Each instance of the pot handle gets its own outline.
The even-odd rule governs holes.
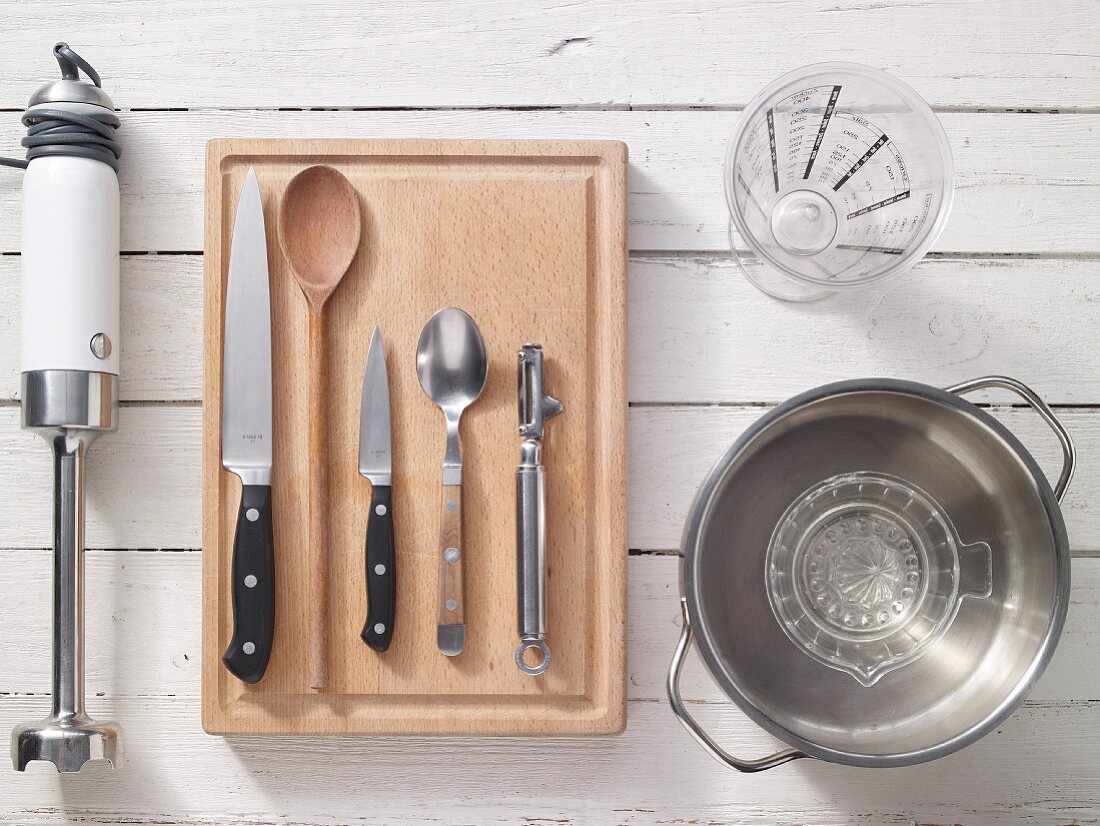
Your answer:
[[[693,631],[688,615],[686,601],[681,597],[681,605],[683,620],[682,632],[671,662],[667,680],[667,691],[672,711],[684,727],[707,752],[721,763],[742,772],[752,773],[772,768],[793,760],[810,756],[794,748],[789,748],[761,758],[745,760],[732,756],[717,744],[689,713],[680,695],[679,682],[687,652],[693,640]]]
[[[998,388],[1013,392],[1022,398],[1048,425],[1054,432],[1061,446],[1063,454],[1063,468],[1054,488],[1055,497],[1060,505],[1074,473],[1076,461],[1075,449],[1070,434],[1044,401],[1026,385],[1012,378],[1001,376],[986,376],[960,383],[946,388],[947,392],[961,395],[987,388]]]

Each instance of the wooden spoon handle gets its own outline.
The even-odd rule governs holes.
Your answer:
[[[309,333],[310,392],[309,441],[309,529],[308,533],[309,585],[309,614],[308,663],[310,686],[315,691],[326,690],[328,679],[328,468],[325,428],[327,405],[328,364],[325,317],[321,312],[310,312]]]

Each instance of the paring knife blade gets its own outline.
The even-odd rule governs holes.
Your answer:
[[[375,327],[369,346],[361,396],[359,456],[359,472],[371,482],[371,498],[365,547],[367,594],[369,605],[367,617],[361,635],[367,645],[379,652],[387,650],[391,642],[395,617],[396,587],[395,548],[392,518],[392,449],[388,377],[384,349],[379,328]]]
[[[222,389],[222,466],[242,479],[242,495],[236,523],[232,563],[233,634],[222,659],[228,670],[246,683],[259,682],[266,670],[273,643],[275,616],[275,575],[270,478],[272,463],[272,411],[271,320],[266,232],[259,184],[254,169],[249,169],[240,194],[233,232],[225,306]]]

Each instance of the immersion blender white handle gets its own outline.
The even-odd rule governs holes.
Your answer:
[[[117,176],[109,165],[89,158],[58,156],[36,158],[29,164],[23,179],[22,230],[22,282],[21,371],[73,370],[119,374],[119,190]]]

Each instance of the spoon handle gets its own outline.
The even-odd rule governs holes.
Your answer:
[[[324,691],[328,681],[328,553],[327,521],[328,509],[328,476],[327,445],[324,426],[327,403],[328,365],[324,313],[312,311],[309,324],[310,392],[308,533],[309,585],[308,673],[310,687],[316,691]]]
[[[441,524],[440,580],[437,634],[437,643],[440,651],[447,656],[456,656],[462,652],[465,642],[465,631],[463,565],[465,550],[463,543],[462,518],[462,486],[443,484],[442,491]]]

